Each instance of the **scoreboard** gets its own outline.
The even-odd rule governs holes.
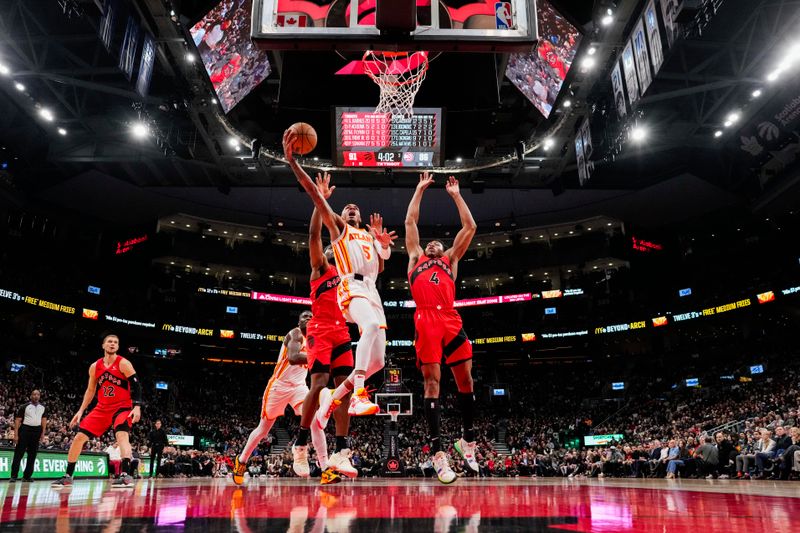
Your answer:
[[[442,148],[442,108],[415,108],[414,115],[407,117],[392,116],[388,113],[375,113],[373,108],[340,108],[335,108],[335,149],[338,165],[346,167],[427,168],[441,165]]]

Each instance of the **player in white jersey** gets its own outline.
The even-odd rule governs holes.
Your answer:
[[[260,441],[267,436],[277,417],[282,416],[287,406],[291,406],[297,415],[301,415],[301,406],[309,390],[306,381],[308,370],[307,366],[306,337],[307,325],[313,316],[310,311],[304,311],[299,318],[298,326],[292,330],[285,336],[274,371],[263,394],[259,425],[252,431],[244,448],[234,461],[233,481],[238,485],[243,484],[248,459]],[[300,477],[309,477],[309,468],[307,456],[307,447],[294,453],[294,471]],[[312,431],[322,432],[322,429],[312,427]]]
[[[284,154],[298,181],[311,198],[330,234],[336,264],[341,280],[337,295],[340,306],[347,321],[357,324],[361,333],[355,356],[354,372],[333,391],[326,389],[320,394],[320,405],[315,418],[320,427],[326,427],[329,417],[349,392],[353,391],[348,412],[352,416],[372,415],[379,411],[378,406],[370,401],[364,384],[366,379],[384,367],[386,338],[386,323],[382,302],[375,285],[378,275],[383,269],[383,261],[389,259],[393,242],[397,237],[394,232],[384,230],[381,215],[374,213],[366,230],[361,228],[361,217],[359,208],[353,204],[346,205],[341,215],[335,214],[325,199],[325,191],[334,189],[329,184],[329,177],[318,176],[316,185],[293,157],[292,148],[296,139],[294,131],[290,128],[284,133],[283,142]]]

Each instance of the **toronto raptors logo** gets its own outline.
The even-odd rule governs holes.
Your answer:
[[[387,462],[387,469],[390,471],[397,471],[399,468],[399,462],[396,460],[392,459]]]

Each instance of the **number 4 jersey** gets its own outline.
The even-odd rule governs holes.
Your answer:
[[[445,256],[433,259],[423,255],[409,274],[409,281],[413,298],[416,304],[414,316],[415,328],[415,348],[417,355],[417,365],[430,364],[441,364],[442,360],[450,367],[472,360],[472,349],[463,327],[462,319],[453,306],[455,297],[455,282],[449,258]]]
[[[446,256],[431,259],[423,254],[418,261],[414,269],[409,272],[409,280],[412,296],[418,308],[453,309],[455,297],[455,282],[451,266],[450,259]]]

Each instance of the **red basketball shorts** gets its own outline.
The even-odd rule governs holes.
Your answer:
[[[352,372],[354,365],[354,358],[351,345],[351,340],[348,328],[342,325],[337,326],[309,323],[306,340],[307,348],[309,374],[322,373],[328,373],[333,377],[341,375],[346,376]]]
[[[79,425],[79,431],[93,438],[100,437],[111,428],[115,431],[124,431],[129,432],[132,428],[128,417],[132,410],[132,404],[97,404],[83,419]]]
[[[464,332],[462,319],[456,310],[418,309],[414,313],[415,327],[415,345],[417,357],[417,366],[435,363],[441,364],[443,358],[446,365],[452,367],[470,360],[473,356],[471,343]]]

